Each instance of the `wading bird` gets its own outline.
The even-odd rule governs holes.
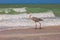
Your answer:
[[[41,29],[41,25],[40,21],[44,21],[40,18],[34,17],[30,14],[29,13],[29,18],[35,22],[35,29],[37,29],[37,23],[36,25],[37,21],[40,25],[39,29]]]

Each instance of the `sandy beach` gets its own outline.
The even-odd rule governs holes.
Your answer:
[[[60,40],[60,26],[52,26],[54,27],[50,26],[52,27],[45,27],[41,29],[36,29],[32,28],[26,29],[14,29],[10,30],[0,31],[0,40]]]

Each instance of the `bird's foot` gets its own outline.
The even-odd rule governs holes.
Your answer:
[[[36,27],[35,29],[37,29]]]
[[[41,27],[38,29],[43,29]]]

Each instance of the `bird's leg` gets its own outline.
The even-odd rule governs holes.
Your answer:
[[[41,29],[41,23],[39,21],[40,27],[39,29]]]
[[[35,21],[35,29],[37,29],[37,25]]]

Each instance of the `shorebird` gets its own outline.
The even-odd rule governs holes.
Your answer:
[[[37,23],[36,25],[37,21],[40,25],[39,29],[41,29],[41,25],[40,21],[44,21],[40,18],[34,17],[33,18],[32,14],[29,14],[29,18],[35,22],[35,29],[37,29]]]

